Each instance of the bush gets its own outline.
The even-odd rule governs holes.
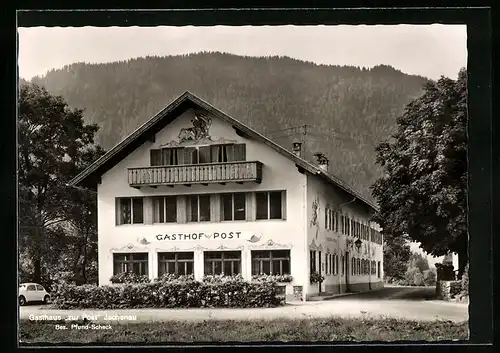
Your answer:
[[[469,282],[469,278],[468,274],[469,270],[469,264],[467,264],[464,270],[461,281],[461,296],[468,296]]]
[[[422,275],[419,268],[415,267],[410,267],[412,268],[408,268],[405,274],[405,279],[404,281],[405,285],[409,286],[413,286],[418,285],[415,280],[420,281],[421,279],[419,275]]]
[[[150,281],[149,277],[145,275],[138,275],[134,273],[130,272],[124,272],[116,275],[113,275],[110,279],[111,282],[115,284],[120,283],[149,283]]]
[[[182,283],[194,281],[194,275],[182,275],[170,274],[166,273],[154,279],[154,282],[175,282]]]
[[[217,283],[236,282],[244,282],[244,279],[241,274],[233,275],[226,275],[223,274],[219,275],[205,275],[202,280],[202,282],[207,283]]]
[[[147,308],[145,307],[171,308],[206,307],[204,308],[223,307],[270,307],[282,304],[282,298],[278,297],[278,289],[274,282],[259,282],[251,283],[232,279],[215,282],[181,281],[176,279],[170,282],[161,280],[150,283],[126,283],[121,286],[102,286],[86,285],[78,286],[71,284],[60,283],[54,291],[53,300],[54,305],[61,309],[89,308],[102,309]]]
[[[425,286],[435,286],[436,284],[436,273],[433,269],[429,269],[429,270],[424,271],[423,275],[423,279]]]
[[[310,282],[311,284],[316,283],[320,283],[324,281],[325,277],[316,272],[312,272],[310,275]]]
[[[256,281],[265,282],[269,281],[270,282],[280,282],[285,283],[292,282],[294,278],[290,275],[271,275],[261,274],[259,275],[254,275],[252,276],[252,280]]]
[[[418,272],[414,274],[413,284],[416,286],[422,286],[424,283],[424,275],[420,272]]]

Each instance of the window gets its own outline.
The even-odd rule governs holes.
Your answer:
[[[150,158],[151,166],[162,166],[188,164],[192,161],[188,161],[188,163],[184,163],[185,157],[186,152],[189,152],[189,150],[184,148],[163,148],[161,149],[154,149],[150,151]]]
[[[246,219],[246,193],[233,193],[231,194],[221,194],[221,218],[223,221],[242,220]]]
[[[36,291],[36,289],[35,285],[28,285],[27,287],[27,291]]]
[[[194,147],[154,149],[150,151],[151,161],[151,166],[170,165],[202,164],[209,163],[243,161],[246,159],[246,151],[245,144],[219,144],[217,145],[203,146],[198,148]]]
[[[39,285],[36,285],[37,292],[38,291],[44,291],[44,290],[43,286]]]
[[[377,264],[377,277],[379,278],[381,277],[380,270],[380,261],[378,261]]]
[[[120,254],[116,253],[113,256],[114,267],[113,271],[114,275],[121,273],[127,272],[131,272],[140,275],[148,275],[148,253],[124,253]]]
[[[161,196],[153,198],[153,223],[168,223],[177,221],[177,200],[176,196]]]
[[[128,224],[138,224],[144,222],[144,215],[143,198],[117,198],[117,225]]]
[[[164,253],[158,253],[158,276],[165,274],[188,275],[193,274],[194,262],[194,252],[166,252]]]
[[[355,275],[356,273],[356,269],[355,271],[356,265],[355,258],[351,258],[351,275]]]
[[[341,271],[342,276],[344,275],[345,271],[345,266],[344,257],[342,254],[341,259],[342,267],[341,265],[342,273]]]
[[[360,275],[361,273],[361,261],[358,257],[357,262],[357,274]]]
[[[209,251],[204,253],[204,271],[205,275],[218,275],[222,274],[227,275],[235,275],[241,273],[241,251]]]
[[[311,250],[310,253],[310,272],[317,272],[316,263],[316,251]]]
[[[336,253],[335,258],[335,275],[338,275],[339,273],[339,257]]]
[[[187,210],[187,222],[206,222],[211,220],[210,195],[187,195],[186,202]]]
[[[337,212],[335,212],[335,231],[338,232],[339,230],[339,213]]]
[[[283,208],[285,203],[281,201],[284,197],[285,193],[284,191],[274,191],[270,192],[255,192],[256,204],[256,220],[273,219],[284,219],[284,215]]]
[[[276,275],[290,274],[290,250],[286,250],[262,251],[251,251],[252,261],[252,274],[255,275],[261,274]]]
[[[329,227],[329,219],[328,221],[329,216],[329,212],[328,208],[325,208],[325,229],[327,229],[328,231]]]
[[[330,253],[329,255],[328,253],[325,259],[326,267],[326,273],[327,275],[330,274],[330,269],[329,264],[330,266],[331,262],[329,262]]]

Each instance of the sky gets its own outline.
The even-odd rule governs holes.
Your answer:
[[[282,55],[319,64],[349,65],[369,68],[381,64],[390,65],[403,72],[436,79],[442,75],[455,79],[460,68],[467,65],[466,25],[435,25],[384,25],[370,26],[366,25],[350,26],[346,25],[330,26],[223,26],[197,27],[192,26],[172,27],[49,27],[19,28],[18,64],[20,77],[30,80],[33,76],[45,74],[48,70],[79,62],[98,63],[122,60],[150,55],[175,55],[209,51],[217,51],[250,56]]]

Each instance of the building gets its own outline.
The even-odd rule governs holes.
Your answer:
[[[305,300],[321,292],[334,293],[378,288],[383,286],[383,263],[382,238],[378,226],[368,221],[377,207],[328,172],[327,157],[318,153],[318,164],[314,165],[301,158],[301,143],[294,143],[292,153],[190,93],[186,92],[118,144],[71,181],[69,185],[97,189],[98,228],[99,285],[109,284],[111,275],[125,271],[131,271],[154,278],[166,272],[182,274],[191,273],[199,280],[206,274],[240,274],[249,281],[255,273],[291,274],[293,280],[285,286],[287,297],[295,296]],[[320,287],[309,280],[311,270],[326,276]]]

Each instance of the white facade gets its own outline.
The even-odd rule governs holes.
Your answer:
[[[252,276],[252,250],[289,250],[289,272],[294,280],[286,286],[286,294],[307,297],[318,293],[318,285],[309,283],[310,263],[310,251],[321,251],[321,260],[317,264],[325,278],[321,291],[340,292],[360,289],[353,285],[370,283],[371,288],[380,287],[382,282],[382,245],[364,240],[359,252],[352,244],[356,238],[346,236],[337,231],[325,229],[325,210],[327,206],[364,223],[370,218],[371,208],[358,200],[349,203],[354,197],[324,179],[298,168],[295,161],[278,152],[267,144],[252,138],[240,137],[229,123],[215,116],[211,116],[210,135],[212,140],[217,141],[221,138],[225,141],[244,143],[246,147],[246,161],[258,161],[262,163],[262,182],[225,183],[213,182],[205,184],[176,185],[172,187],[166,185],[131,187],[129,183],[128,168],[149,167],[151,162],[150,152],[178,139],[180,129],[190,127],[195,112],[190,108],[156,133],[153,140],[144,143],[103,174],[97,187],[99,275],[99,285],[109,284],[114,271],[115,254],[147,253],[147,274],[151,279],[158,276],[158,253],[193,252],[194,272],[195,279],[201,279],[206,273],[204,256],[207,251],[240,251],[241,273],[249,281]],[[211,195],[210,208],[212,216],[220,214],[220,194],[246,191],[245,208],[246,220],[228,221],[188,222],[180,216],[175,223],[154,223],[152,197],[178,195],[177,209],[186,208],[185,195]],[[281,219],[256,220],[256,198],[254,191],[283,191]],[[117,224],[117,198],[138,197],[143,198],[144,217],[142,224]],[[349,276],[350,288],[346,287],[346,278],[350,265],[342,271],[341,256],[345,256],[346,252],[380,262],[379,275],[361,275]],[[337,274],[331,274],[325,269],[326,254],[339,254],[339,264]],[[190,234],[189,239],[178,240],[179,236],[174,240],[172,234]],[[313,202],[317,202],[316,224],[313,220]]]

